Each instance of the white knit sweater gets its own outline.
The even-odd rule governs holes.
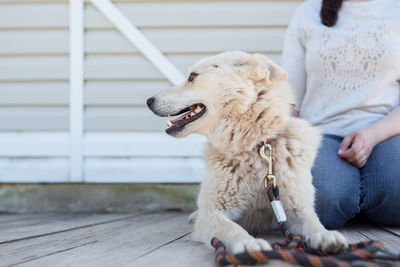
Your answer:
[[[383,118],[394,108],[400,105],[400,0],[373,0],[357,2],[344,1],[340,11],[337,24],[332,27],[327,27],[322,24],[319,16],[322,0],[308,0],[300,6],[293,17],[286,34],[282,59],[282,65],[288,73],[288,79],[294,89],[298,109],[301,117],[320,127],[324,133],[344,136],[355,130],[364,128]]]

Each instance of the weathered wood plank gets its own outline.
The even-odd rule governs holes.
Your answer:
[[[202,244],[193,241],[190,233],[192,228],[186,221],[187,214],[177,213],[155,213],[151,214],[142,214],[135,217],[126,217],[103,223],[96,223],[52,234],[1,244],[2,258],[2,264],[9,265],[16,264],[26,266],[123,266],[178,266],[215,266],[213,249]],[[366,225],[355,223],[340,230],[348,239],[350,243],[354,243],[371,239],[381,240],[388,249],[399,250],[399,237],[385,230]],[[24,217],[26,221],[15,225],[17,229],[27,229],[43,225],[43,228],[49,229],[49,225],[62,225],[72,222],[74,217],[78,220],[84,218],[80,215],[59,215],[45,217],[45,223],[41,222],[41,215],[36,215],[29,217],[23,216],[5,215],[6,219],[0,215],[0,237],[4,232],[4,222]],[[283,239],[279,232],[271,232],[271,234],[260,236],[270,241],[275,241]],[[267,264],[259,266],[271,266],[275,267],[282,266],[295,266],[278,261],[272,261]]]
[[[5,225],[4,223],[0,224],[0,244],[14,242],[18,240],[33,238],[37,237],[76,229],[100,224],[109,223],[126,218],[130,218],[138,215],[108,214],[98,215],[81,214],[83,215],[59,214],[40,214],[42,215],[19,216],[14,216],[13,221],[9,221]]]
[[[357,243],[365,241],[371,240],[371,239],[357,231],[356,228],[356,226],[347,226],[345,227],[340,229],[339,232],[341,232],[347,239],[349,243]]]
[[[92,227],[84,228],[36,238],[5,244],[2,246],[3,264],[7,265],[20,264],[28,266],[124,266],[131,263],[134,259],[170,242],[189,233],[191,228],[186,222],[187,214],[177,213],[158,213],[156,214],[148,214],[116,221],[112,223],[96,225]]]
[[[400,227],[386,226],[382,226],[381,228],[399,237],[400,239]]]
[[[7,224],[20,221],[26,221],[30,219],[35,219],[44,215],[40,214],[16,214],[0,213],[0,226],[3,224]],[[1,235],[1,231],[0,233]]]
[[[204,246],[204,244],[192,241],[192,235],[190,234],[171,243],[163,246],[142,256],[137,258],[132,262],[133,266],[138,267],[154,266],[179,267],[194,266],[211,267],[215,267],[213,248]]]
[[[205,266],[215,266],[213,249],[204,245],[198,243],[191,240],[191,234],[183,238],[156,250],[137,259],[133,262],[135,266],[141,267],[153,265],[154,266]],[[355,243],[364,241],[368,238],[358,232],[348,227],[340,230],[346,237],[350,243]],[[278,232],[271,232],[270,234],[258,236],[272,242],[274,242],[285,238]],[[297,266],[276,260],[274,260],[260,266]],[[177,255],[179,252],[179,258]]]
[[[385,248],[390,249],[388,250],[400,251],[400,240],[399,236],[397,236],[387,231],[380,229],[376,227],[372,227],[369,225],[359,225],[353,229],[370,239],[379,241],[384,244]]]

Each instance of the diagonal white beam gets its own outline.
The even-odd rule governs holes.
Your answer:
[[[177,85],[182,82],[185,78],[182,74],[160,51],[144,36],[142,32],[127,19],[116,7],[110,0],[90,0],[105,16],[138,50],[142,52],[142,53],[152,64],[156,66],[161,73],[163,73],[172,84]]]

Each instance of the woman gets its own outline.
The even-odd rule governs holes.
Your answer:
[[[320,149],[312,171],[316,190],[316,210],[322,223],[329,229],[339,228],[358,213],[362,213],[374,223],[400,225],[400,50],[400,0],[347,0],[309,0],[301,5],[296,12],[287,31],[285,40],[282,64],[288,73],[288,79],[295,92],[299,116],[320,127],[324,134]]]

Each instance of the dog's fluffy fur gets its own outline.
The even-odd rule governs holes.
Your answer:
[[[208,244],[213,236],[217,237],[226,243],[229,250],[234,253],[248,250],[271,249],[269,243],[262,239],[254,238],[253,234],[263,233],[277,227],[271,207],[264,188],[264,178],[267,172],[267,162],[258,155],[259,143],[273,137],[272,145],[276,159],[274,167],[282,203],[288,218],[287,223],[292,232],[303,235],[311,246],[328,251],[336,251],[347,246],[347,241],[339,232],[326,230],[320,222],[314,210],[314,189],[312,182],[311,170],[321,137],[319,131],[304,120],[290,116],[294,101],[290,88],[285,80],[287,76],[284,70],[266,57],[259,54],[250,55],[245,52],[227,52],[201,60],[190,69],[192,77],[181,85],[154,96],[148,104],[152,111],[160,116],[174,115],[199,102],[205,106],[205,112],[200,118],[168,133],[176,137],[184,137],[191,133],[199,133],[205,135],[209,142],[206,147],[204,155],[207,173],[202,183],[198,199],[198,211],[191,216],[194,221],[194,239]]]

